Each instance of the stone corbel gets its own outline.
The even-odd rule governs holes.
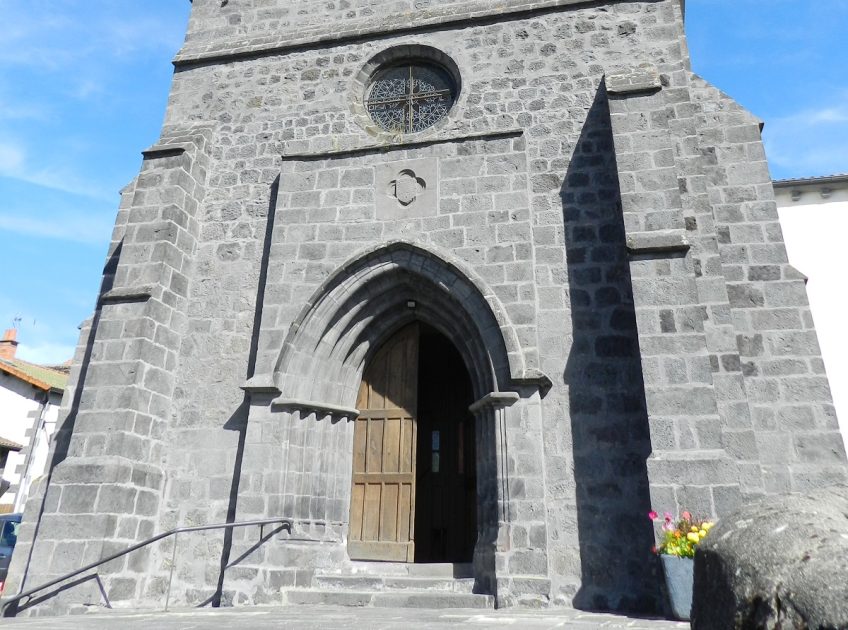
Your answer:
[[[551,379],[543,372],[535,368],[530,368],[523,371],[519,378],[512,377],[512,383],[515,385],[525,385],[537,387],[542,398],[544,398],[553,386]]]
[[[475,415],[483,411],[491,409],[496,410],[503,409],[511,406],[517,402],[520,398],[519,394],[512,392],[491,392],[479,400],[474,403],[469,407],[469,411]]]
[[[260,374],[252,377],[241,386],[241,389],[251,395],[262,394],[270,395],[273,397],[279,396],[281,392],[270,375]]]
[[[626,235],[626,245],[629,253],[634,254],[687,252],[691,246],[684,229],[671,229],[640,232],[632,232]]]
[[[315,414],[317,418],[325,417],[329,416],[332,421],[342,420],[353,421],[361,414],[358,409],[345,407],[322,402],[293,399],[281,396],[274,399],[271,403],[272,410],[291,411],[301,411],[301,416]]]
[[[626,96],[632,94],[659,92],[663,87],[661,75],[656,67],[650,63],[643,63],[635,66],[611,69],[605,74],[605,81],[607,92],[611,95],[617,95]]]
[[[354,421],[361,413],[358,409],[346,407],[318,401],[311,401],[291,398],[284,395],[276,384],[272,376],[264,373],[251,378],[242,385],[241,389],[250,395],[267,400],[268,396],[272,398],[270,404],[272,411],[300,411],[302,417],[314,414],[319,418],[330,416],[333,421],[342,420]]]
[[[185,143],[178,143],[161,143],[153,145],[141,152],[145,160],[179,156],[185,153],[192,148],[192,145]]]
[[[143,286],[115,288],[103,293],[100,299],[101,304],[129,303],[136,302],[145,302],[152,298],[154,290],[154,285],[141,285]]]

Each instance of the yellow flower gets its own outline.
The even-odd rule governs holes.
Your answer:
[[[703,538],[707,535],[707,530],[703,529],[702,529],[698,532],[700,537]]]
[[[705,522],[704,524],[703,522],[702,528],[708,532],[712,528],[714,524],[710,522]]]
[[[693,525],[691,528],[691,532],[698,532],[699,530],[699,528],[698,527]]]
[[[698,533],[691,532],[687,534],[687,539],[693,543],[698,543],[700,539]]]

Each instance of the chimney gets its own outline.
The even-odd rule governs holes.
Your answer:
[[[2,341],[0,341],[0,359],[11,360],[15,359],[16,350],[19,342],[16,339],[17,333],[17,329],[7,329],[3,335]]]

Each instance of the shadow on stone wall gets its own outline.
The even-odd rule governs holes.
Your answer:
[[[573,604],[580,609],[621,611],[648,614],[660,611],[660,581],[656,557],[650,552],[654,543],[653,530],[647,514],[651,509],[646,461],[651,449],[637,333],[616,163],[607,97],[603,85],[597,94],[573,154],[561,192],[573,333],[573,343],[563,377],[569,392],[582,582]]]
[[[273,234],[278,193],[280,180],[278,176],[272,184],[260,266],[257,293],[248,359],[246,380],[254,376],[257,357],[264,299]],[[238,441],[230,489],[226,524],[236,522],[240,480],[245,449],[246,433],[250,404],[250,395],[246,393],[241,404],[224,424],[225,431],[238,431]],[[209,605],[216,607],[232,605],[232,594],[225,595],[223,590],[226,570],[237,563],[241,559],[230,560],[234,532],[233,528],[225,530],[216,589],[212,597],[197,606],[201,607]]]

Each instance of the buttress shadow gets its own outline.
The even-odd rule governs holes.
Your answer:
[[[563,375],[569,394],[582,584],[572,603],[580,609],[651,614],[661,611],[661,598],[656,559],[650,551],[654,543],[652,527],[647,515],[651,508],[646,460],[651,452],[645,396],[615,154],[607,96],[603,83],[596,95],[570,162],[561,191],[573,337],[573,343]]]

